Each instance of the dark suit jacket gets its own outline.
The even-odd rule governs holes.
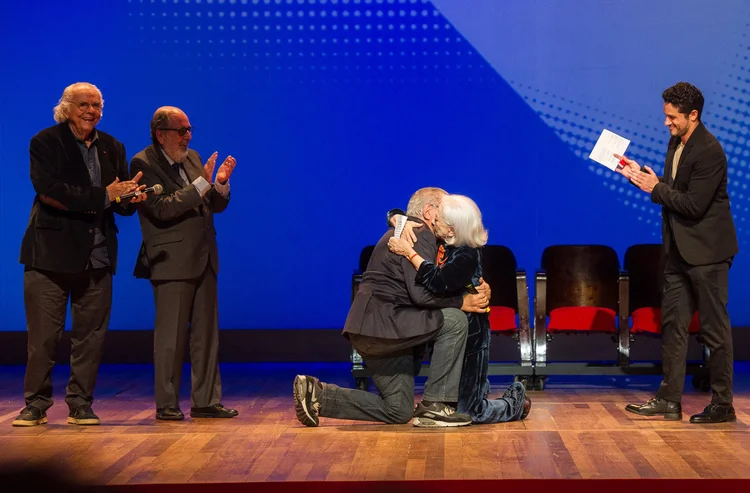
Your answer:
[[[444,320],[439,308],[450,307],[460,308],[463,302],[463,296],[439,297],[415,282],[417,272],[409,260],[403,256],[390,252],[387,245],[389,238],[393,236],[394,229],[390,228],[377,243],[370,259],[357,293],[350,308],[344,329],[344,334],[358,334],[377,338],[399,340],[411,338],[435,332]],[[434,260],[437,255],[437,247],[435,235],[426,226],[415,230],[418,240],[413,248],[426,260]],[[420,221],[416,217],[409,220]]]
[[[700,123],[686,143],[679,161],[675,179],[671,180],[672,161],[680,140],[678,136],[670,139],[665,164],[665,174],[653,190],[651,196],[652,201],[662,205],[662,215],[663,243],[668,253],[674,246],[686,263],[693,265],[705,265],[725,261],[738,253],[738,244],[730,208],[730,201],[727,192],[727,158],[718,140]]]
[[[118,247],[114,214],[131,215],[135,212],[134,206],[113,203],[105,209],[107,192],[105,187],[119,177],[121,181],[129,179],[125,147],[113,137],[99,130],[97,148],[101,171],[102,186],[96,187],[92,186],[88,170],[68,123],[63,123],[43,130],[33,137],[30,143],[30,176],[36,195],[33,202],[29,223],[22,241],[20,262],[27,267],[61,273],[76,273],[84,271],[88,264],[94,240],[94,227],[100,227],[106,239],[108,253],[113,273],[116,269]],[[48,205],[40,200],[41,195],[57,206]]]
[[[152,195],[137,208],[142,231],[143,241],[134,272],[135,277],[148,278],[153,281],[194,279],[201,276],[209,260],[215,273],[219,272],[219,259],[213,217],[213,213],[221,213],[230,202],[213,187],[202,199],[192,182],[185,186],[179,174],[169,163],[159,147],[152,145],[140,152],[131,160],[130,171],[134,174],[144,172],[140,182],[150,187],[157,183],[163,185],[163,193],[158,196]],[[201,176],[203,169],[201,158],[196,151],[189,149],[188,156],[182,163],[190,182]]]

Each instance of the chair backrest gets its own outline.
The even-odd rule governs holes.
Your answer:
[[[518,297],[516,279],[517,261],[512,251],[507,246],[493,245],[487,245],[480,250],[482,255],[482,276],[487,283],[491,286],[492,293],[491,295],[490,306],[502,306],[513,308],[517,313],[518,309]]]
[[[364,273],[366,270],[371,256],[374,250],[375,246],[374,245],[370,245],[363,248],[360,254],[358,268],[358,273]]]
[[[663,274],[666,258],[661,244],[637,244],[629,247],[626,251],[624,259],[624,268],[629,274],[629,308],[631,313],[635,310],[646,307],[660,308],[661,304],[663,283]]]
[[[602,245],[552,245],[543,250],[541,265],[547,274],[546,295],[546,315],[556,308],[576,306],[591,306],[607,308],[618,311],[618,284],[620,265],[617,254],[611,247]]]

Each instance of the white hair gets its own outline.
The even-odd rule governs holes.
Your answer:
[[[58,123],[63,123],[68,121],[70,116],[70,112],[74,105],[73,98],[78,93],[87,90],[93,90],[97,92],[101,101],[102,106],[102,110],[104,106],[104,100],[101,92],[95,85],[85,82],[77,82],[66,87],[58,103],[53,109],[54,120]],[[99,114],[103,115],[103,110]]]
[[[437,208],[440,204],[442,197],[448,193],[445,190],[434,187],[427,187],[417,190],[411,197],[407,207],[407,215],[423,219],[423,210],[426,205],[430,204]]]
[[[473,248],[484,246],[488,240],[488,232],[484,228],[482,221],[482,214],[475,202],[468,197],[461,195],[449,195],[443,198],[440,208],[442,216],[442,221],[453,230],[455,236],[445,239],[446,243],[450,245],[459,246],[467,245]]]

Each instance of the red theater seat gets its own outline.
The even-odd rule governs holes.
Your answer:
[[[482,263],[482,277],[491,287],[492,291],[491,295],[489,319],[491,331],[495,334],[512,336],[518,340],[521,365],[531,367],[533,355],[533,347],[530,323],[529,302],[526,271],[518,268],[517,261],[514,254],[508,247],[499,245],[487,245],[481,249]]]
[[[620,334],[618,341],[618,361],[622,364],[627,364],[627,353],[624,349],[624,342],[630,335],[619,332],[623,325],[627,331],[627,317],[624,308],[627,304],[627,279],[621,276],[619,260],[616,252],[611,247],[602,245],[556,245],[545,248],[542,255],[541,269],[536,276],[535,330],[536,364],[538,368],[547,365],[547,346],[553,334],[560,333],[574,334],[593,333]],[[571,360],[576,360],[576,355],[571,355]]]

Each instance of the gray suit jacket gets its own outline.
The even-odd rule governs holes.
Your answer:
[[[138,205],[138,214],[141,226],[143,241],[134,272],[136,277],[160,281],[188,280],[198,278],[203,272],[209,261],[217,275],[219,270],[219,261],[213,215],[226,209],[230,200],[221,195],[214,187],[202,198],[192,183],[185,185],[180,175],[167,160],[158,146],[152,145],[140,152],[131,160],[130,169],[133,177],[140,171],[144,173],[140,183],[149,187],[158,183],[163,186],[163,193],[159,196],[150,195],[146,201]],[[202,160],[197,152],[191,149],[182,164],[188,177],[191,182],[202,174]]]

